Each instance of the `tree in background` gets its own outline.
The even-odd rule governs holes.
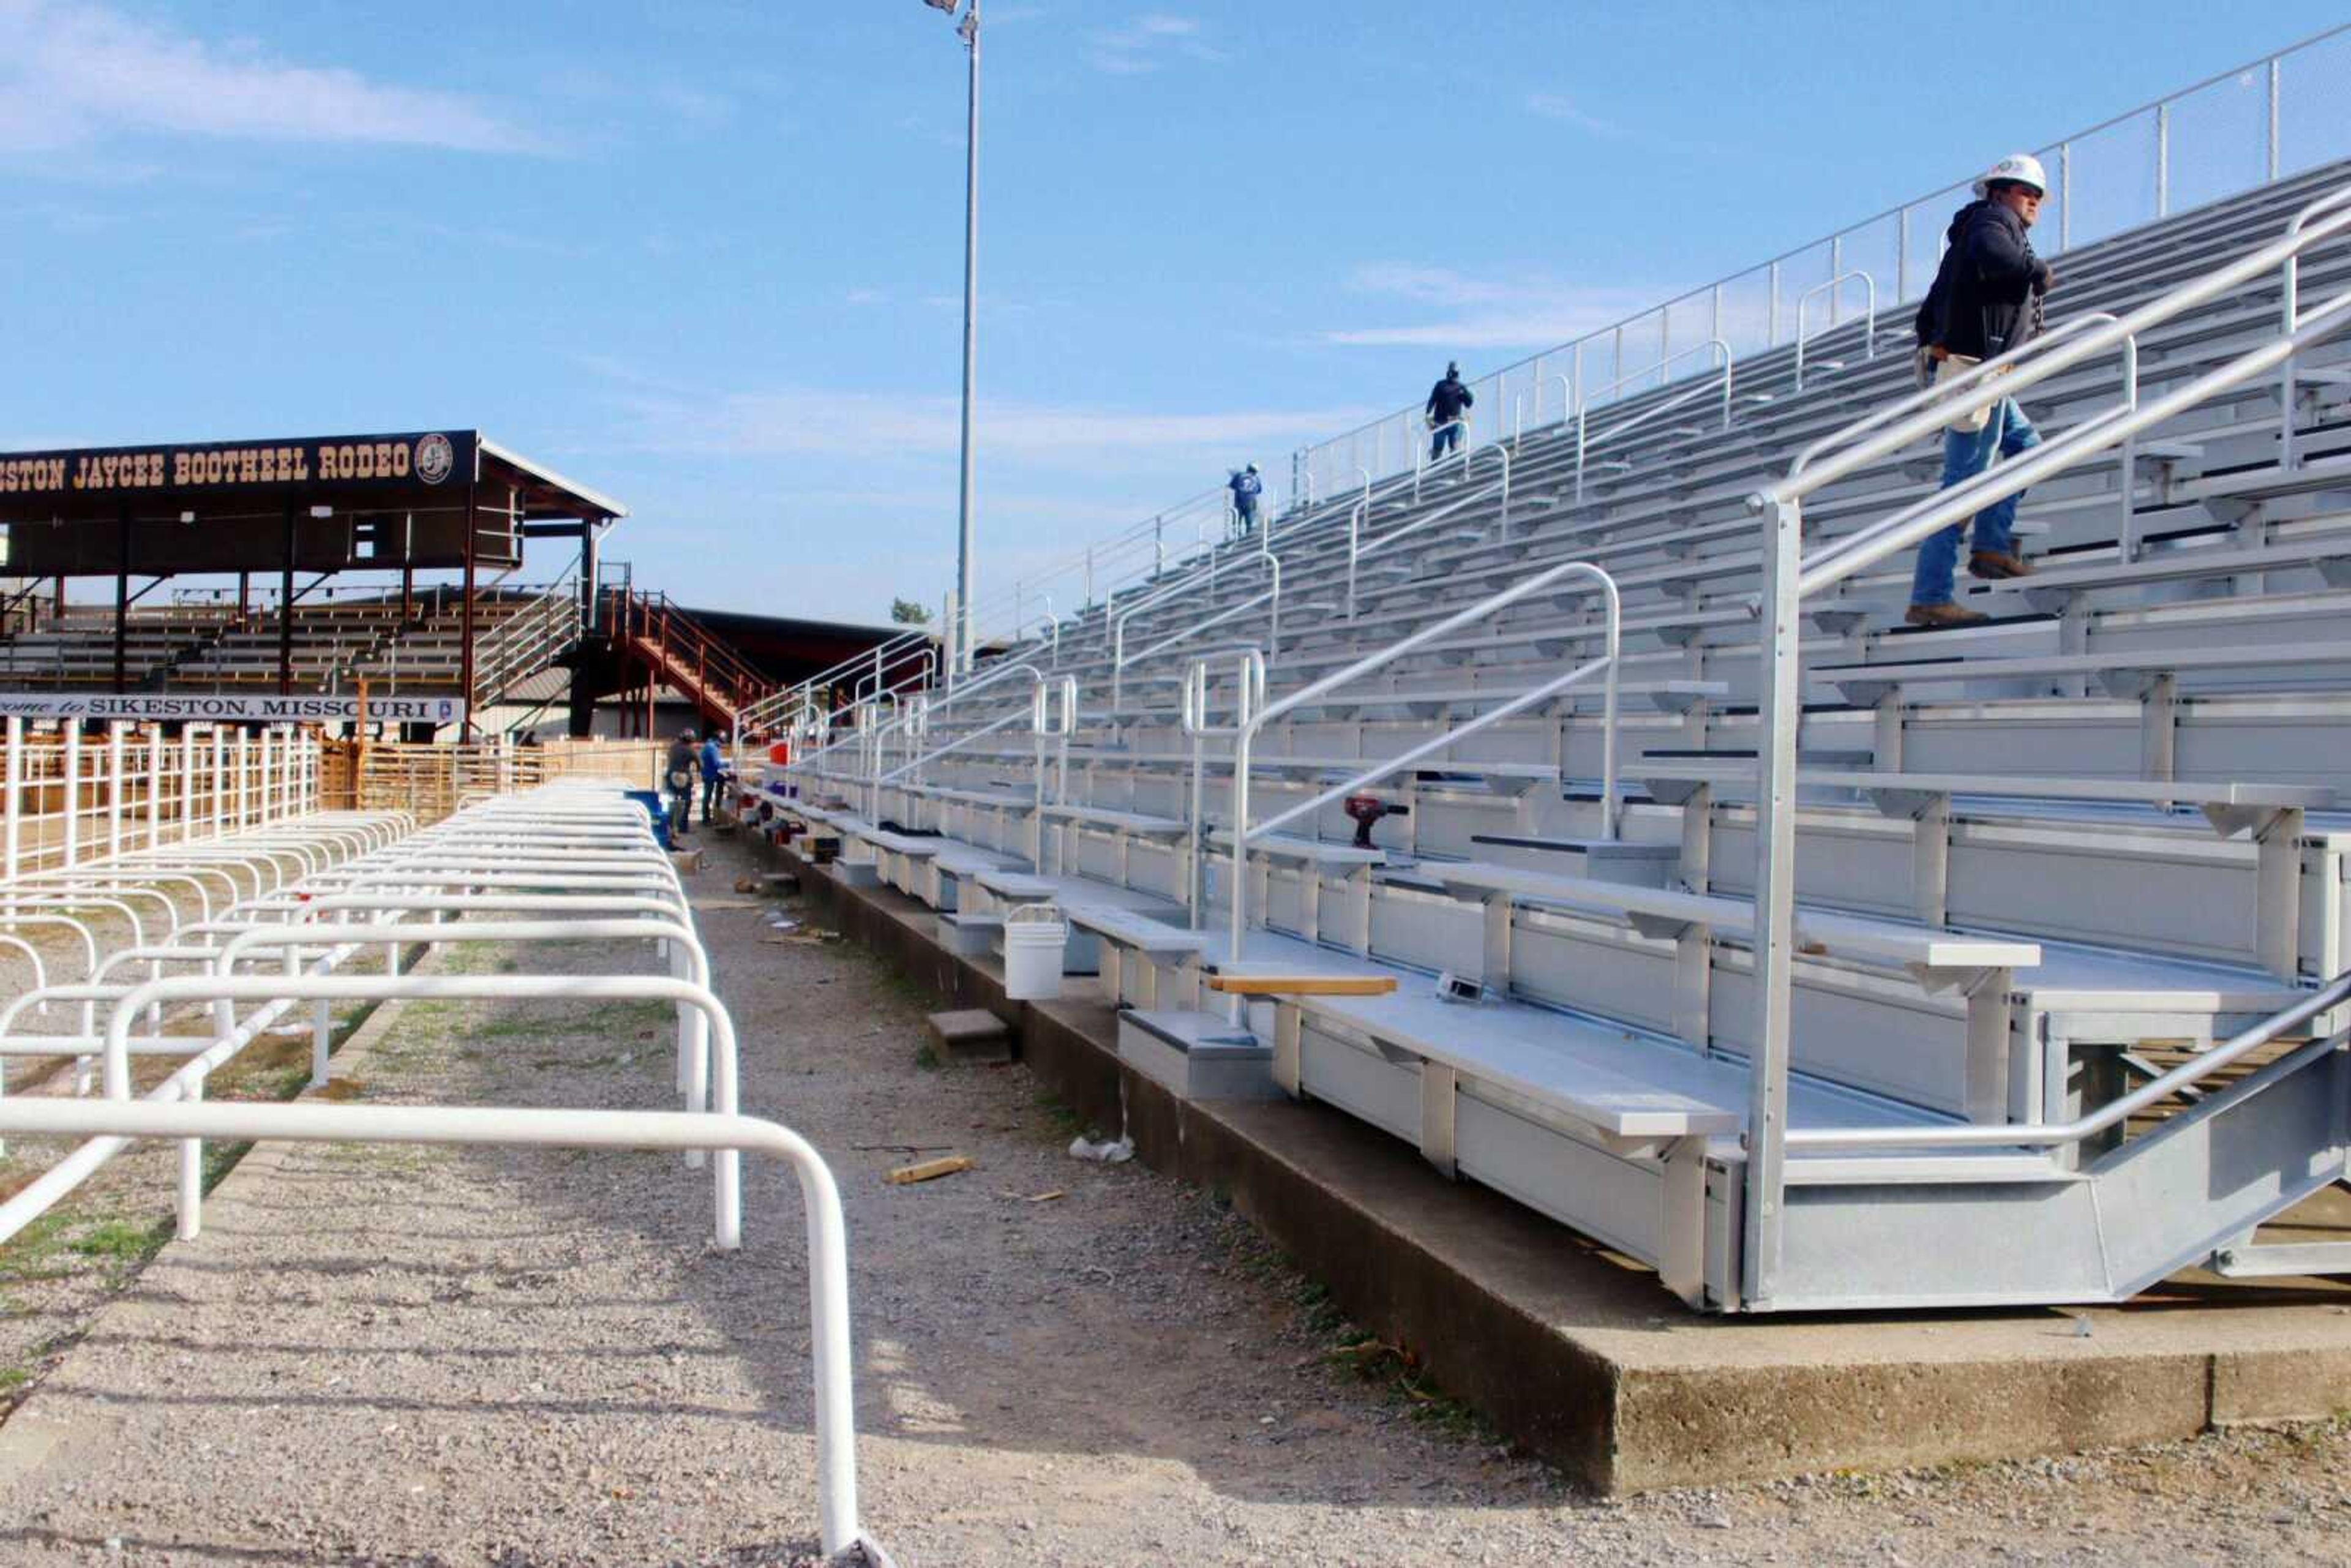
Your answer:
[[[930,619],[930,611],[921,603],[893,597],[891,612],[892,623],[905,625],[926,625]]]

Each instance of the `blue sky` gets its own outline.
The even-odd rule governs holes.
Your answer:
[[[963,57],[946,18],[914,0],[364,5],[245,0],[191,5],[0,0],[0,256],[9,303],[0,343],[0,448],[475,425],[632,506],[611,552],[691,604],[878,621],[894,592],[935,603],[952,574],[961,269]],[[2240,11],[2198,0],[1985,7],[1283,0],[988,0],[982,256],[982,593],[1259,460],[1283,483],[1293,447],[1417,398],[1450,353],[1473,371],[1509,361],[2340,20],[2340,5],[2278,0]],[[2302,82],[2351,80],[2351,38]]]

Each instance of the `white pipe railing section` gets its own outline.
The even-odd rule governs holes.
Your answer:
[[[1252,707],[1249,682],[1244,679],[1237,695],[1231,801],[1230,962],[1242,960],[1248,917],[1247,860],[1250,842],[1345,794],[1409,767],[1474,733],[1554,696],[1596,673],[1604,672],[1603,814],[1605,838],[1617,832],[1617,697],[1622,606],[1615,581],[1605,570],[1584,561],[1558,564],[1448,616],[1262,707]],[[1251,751],[1255,736],[1269,723],[1464,627],[1498,612],[1571,575],[1589,579],[1603,591],[1607,619],[1606,651],[1601,657],[1506,701],[1491,710],[1362,772],[1351,779],[1254,825],[1249,821]]]
[[[1236,725],[1227,728],[1207,724],[1209,660],[1196,659],[1188,669],[1182,691],[1181,730],[1193,742],[1189,800],[1190,862],[1187,870],[1186,904],[1189,928],[1200,929],[1207,902],[1206,872],[1209,850],[1205,831],[1206,742],[1210,737],[1238,737],[1249,714],[1266,706],[1266,661],[1260,649],[1239,648],[1236,682]]]
[[[1823,332],[1835,329],[1834,307],[1839,288],[1847,282],[1858,280],[1864,287],[1865,301],[1863,321],[1864,360],[1874,360],[1876,306],[1876,289],[1874,278],[1866,270],[1855,269],[1843,272],[1801,293],[1797,302],[1797,334],[1794,347],[1793,390],[1799,393],[1803,390],[1808,340],[1807,317],[1811,300],[1826,294],[1832,318]]]
[[[1127,625],[1135,616],[1193,586],[1189,579],[1127,608],[1113,623],[1110,641],[1112,662],[1112,711],[1120,710],[1123,695],[1123,672],[1129,662],[1123,650]],[[1270,585],[1268,594],[1259,597],[1270,605],[1270,642],[1278,658],[1281,567],[1280,559],[1259,539],[1256,541],[1254,552],[1242,558],[1241,567],[1262,563],[1269,575]],[[1174,640],[1196,633],[1203,626],[1195,625]]]
[[[787,1162],[798,1179],[810,1233],[810,1342],[813,1368],[820,1548],[830,1556],[862,1545],[871,1560],[888,1562],[859,1522],[855,1472],[854,1416],[846,1232],[837,1186],[821,1157],[801,1136],[778,1124],[744,1116],[615,1111],[293,1104],[31,1101],[0,1102],[0,1131],[110,1139],[153,1138],[480,1146],[718,1150],[733,1159],[748,1151]]]
[[[1620,388],[1656,376],[1663,377],[1669,364],[1697,354],[1708,354],[1719,369],[1721,427],[1727,431],[1731,425],[1735,358],[1727,341],[1714,338],[1639,371],[1618,379],[1580,402],[1574,412],[1575,435],[1574,499],[1580,504],[1583,497],[1589,417],[1594,398],[1603,398]],[[1602,431],[1600,440],[1606,441],[1622,436],[1708,393],[1708,385],[1702,382],[1684,392],[1662,398]]]

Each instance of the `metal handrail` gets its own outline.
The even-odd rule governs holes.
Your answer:
[[[1188,582],[1149,597],[1121,613],[1113,623],[1110,643],[1112,658],[1112,710],[1118,711],[1123,695],[1123,670],[1129,662],[1123,651],[1126,626],[1133,617],[1175,595],[1177,590],[1190,586]],[[1244,558],[1241,566],[1262,562],[1270,577],[1270,593],[1249,602],[1249,608],[1269,598],[1271,607],[1270,643],[1278,657],[1281,569],[1280,559],[1259,539],[1255,553]],[[1178,641],[1230,617],[1227,612],[1190,627],[1168,642]]]
[[[1907,231],[1909,215],[1922,206],[1965,192],[1965,179],[1931,190],[1771,256],[1480,377],[1479,382],[1499,382],[1513,372],[1532,367],[1539,372],[1545,361],[1607,340],[1629,329],[1669,316],[1675,307],[1719,297],[1724,288],[1834,245],[1844,235],[1862,233],[1892,218]],[[2320,32],[2240,67],[2214,74],[2080,130],[2038,150],[2043,158],[2068,163],[2061,155],[2071,144],[2234,78],[2246,79],[2268,68],[2270,100],[2267,183],[2279,179],[2276,64],[2351,30],[2348,22]],[[1409,405],[1340,433],[1301,451],[1311,467],[1312,455],[1358,440],[1399,420],[1409,421],[1418,410]],[[2070,228],[2069,182],[2061,172],[2060,218]],[[1897,277],[1896,297],[1908,297],[1906,283]]]
[[[1722,428],[1727,431],[1731,425],[1735,356],[1726,340],[1711,339],[1633,374],[1618,378],[1593,395],[1600,397],[1633,382],[1662,375],[1677,360],[1706,352],[1719,363]],[[1677,394],[1666,397],[1602,432],[1602,440],[1622,435],[1694,400],[1708,390],[1703,382]],[[1579,504],[1583,498],[1585,464],[1588,442],[1588,422],[1593,399],[1586,396],[1574,410],[1576,434],[1574,498]]]
[[[1844,284],[1857,279],[1864,285],[1865,298],[1864,323],[1864,360],[1874,360],[1876,306],[1876,287],[1873,277],[1865,270],[1853,269],[1839,274],[1801,293],[1797,301],[1797,332],[1794,348],[1793,387],[1798,393],[1803,390],[1805,358],[1808,338],[1806,325],[1811,300],[1826,293],[1831,319],[1823,332],[1835,329],[1834,308],[1838,290]]]
[[[1238,965],[1243,953],[1248,911],[1247,858],[1250,842],[1340,797],[1399,771],[1472,734],[1548,699],[1600,670],[1607,673],[1604,716],[1603,836],[1614,839],[1618,830],[1616,761],[1621,601],[1614,578],[1603,569],[1584,561],[1569,561],[1549,568],[1265,706],[1255,706],[1246,678],[1238,694],[1233,748],[1230,959]],[[1571,575],[1591,578],[1604,593],[1607,622],[1606,650],[1603,655],[1536,687],[1254,826],[1249,823],[1250,754],[1255,736],[1269,723],[1470,623],[1498,612]]]
[[[1262,651],[1252,647],[1238,648],[1237,693],[1237,725],[1228,728],[1207,725],[1208,658],[1196,659],[1188,669],[1182,687],[1180,729],[1193,742],[1188,820],[1190,851],[1185,900],[1189,928],[1199,930],[1206,902],[1207,841],[1205,835],[1206,740],[1212,737],[1235,737],[1249,713],[1264,706],[1266,699],[1266,662]]]
[[[1425,445],[1416,444],[1413,494],[1416,505],[1421,500],[1421,482],[1426,473],[1433,472],[1458,454],[1463,463],[1466,477],[1468,458],[1471,444],[1470,422],[1465,417],[1457,417],[1427,427],[1428,440]],[[1444,456],[1423,456],[1435,444],[1437,437],[1447,430],[1458,431],[1458,436]]]
[[[371,1143],[678,1150],[708,1149],[764,1154],[789,1163],[798,1177],[810,1233],[810,1281],[820,1547],[830,1554],[868,1543],[868,1557],[881,1558],[860,1521],[857,1504],[846,1231],[837,1186],[820,1155],[800,1136],[778,1124],[747,1117],[620,1111],[206,1103],[83,1102],[13,1096],[0,1103],[0,1131],[89,1138]]]
[[[2289,471],[2300,465],[2294,423],[2297,397],[2297,371],[2294,356],[2289,354],[2281,369],[2280,405],[2282,416],[2279,465]],[[2282,267],[2282,324],[2289,334],[2298,326],[2299,253],[2288,256]],[[2317,199],[2302,209],[2288,225],[2288,235],[2300,234],[2312,220],[2351,204],[2351,189],[2345,189]]]
[[[1890,1126],[1790,1129],[1784,1141],[1789,1148],[1835,1150],[1892,1148],[2055,1147],[2078,1144],[2112,1129],[2179,1091],[2229,1066],[2351,998],[2351,971],[2346,971],[2320,989],[2196,1055],[2138,1088],[2074,1121],[2056,1124],[1974,1124],[1905,1128]],[[2351,1042],[2351,1030],[2337,1031],[2302,1049],[2306,1061]]]
[[[1478,450],[1492,450],[1502,464],[1502,476],[1500,482],[1499,535],[1499,541],[1507,543],[1510,536],[1510,512],[1511,487],[1512,455],[1508,445],[1499,439],[1474,449],[1464,460],[1462,479],[1466,485],[1470,479],[1473,459]]]
[[[1801,454],[1789,476],[1749,498],[1764,520],[1762,612],[1767,632],[1761,648],[1753,944],[1757,1022],[1752,1033],[1741,1295],[1751,1305],[1769,1305],[1778,1268],[1786,1178],[1794,946],[1796,746],[1802,711],[1800,623],[1803,601],[2001,499],[2280,367],[2308,345],[2351,328],[2351,287],[2283,324],[2280,335],[2152,401],[2137,396],[2016,458],[1905,508],[1805,559],[1802,537],[1803,498],[1965,413],[1973,413],[2118,346],[2128,355],[2138,335],[2278,268],[2304,251],[2351,230],[2351,187],[2308,203],[2282,236],[2109,322],[2014,350],[1916,405],[1904,417],[1861,420]]]

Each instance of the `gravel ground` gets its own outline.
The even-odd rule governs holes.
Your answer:
[[[142,1145],[124,1152],[70,1196],[0,1247],[0,1416],[32,1391],[172,1233],[175,1152],[166,1145]],[[296,1035],[265,1035],[213,1076],[208,1091],[215,1099],[283,1098],[296,1092],[308,1077],[308,1029]],[[29,1136],[9,1139],[0,1164],[0,1199],[24,1189],[73,1147],[71,1141]],[[22,1096],[69,1093],[76,1075],[71,1057],[9,1057],[5,1063],[5,1092]],[[52,985],[86,979],[87,954],[78,940],[54,927],[32,926],[21,932],[40,955]],[[47,1017],[28,1010],[10,1032],[52,1035],[78,1028],[78,1009],[58,1003]],[[0,998],[18,997],[33,985],[34,970],[19,952],[0,949]],[[131,944],[132,932],[119,917],[86,911],[107,951]],[[162,1080],[181,1063],[149,1056],[133,1060],[133,1082],[143,1088]],[[166,1033],[206,1033],[201,1009],[189,1008],[166,1021]],[[357,1006],[337,1009],[338,1031],[345,1035],[367,1009]],[[160,922],[152,900],[137,904],[152,940]],[[183,920],[199,916],[196,902],[183,894],[173,901]],[[214,1176],[233,1163],[236,1150],[214,1150]]]
[[[849,1205],[860,1360],[861,1475],[868,1522],[903,1564],[1837,1563],[2351,1563],[2351,1426],[2221,1435],[2190,1444],[2064,1460],[1593,1501],[1502,1444],[1390,1360],[1346,1354],[1347,1326],[1213,1199],[1141,1169],[1071,1160],[1072,1129],[1020,1069],[937,1068],[922,1050],[922,999],[849,946],[773,938],[756,912],[712,907],[700,918],[743,1041],[746,1108],[797,1125],[831,1158]],[[764,1564],[803,1561],[812,1519],[803,1238],[788,1177],[772,1166],[747,1171],[747,1249],[709,1252],[708,1180],[669,1155],[306,1148],[258,1152],[216,1194],[200,1242],[166,1246],[0,1432],[0,1560],[9,1563]],[[670,1091],[667,1019],[627,1003],[559,1012],[440,1002],[405,1006],[338,1057],[345,1093],[369,1100],[657,1106]],[[889,1186],[889,1168],[944,1152],[972,1155],[976,1169],[920,1186]],[[720,904],[737,866],[725,850],[695,885]],[[559,967],[547,948],[469,961]]]

